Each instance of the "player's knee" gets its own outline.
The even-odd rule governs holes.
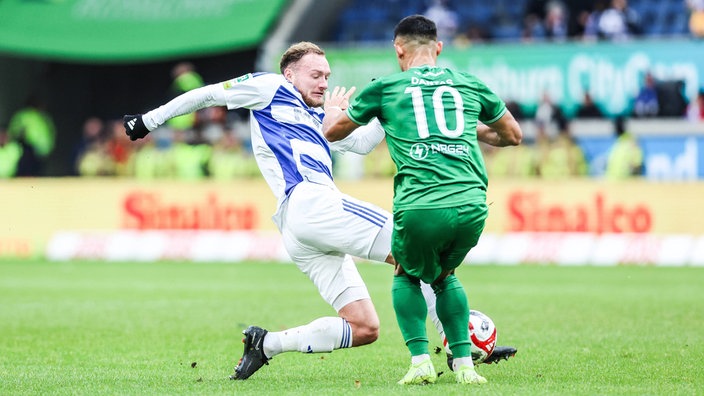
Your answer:
[[[364,323],[360,323],[353,327],[353,345],[358,346],[370,344],[374,342],[378,339],[379,335],[379,321],[368,321]]]
[[[378,339],[379,333],[380,322],[371,300],[367,299],[362,299],[349,304],[344,307],[337,313],[348,322],[352,330],[353,335],[352,340],[353,346],[359,346],[372,343]]]

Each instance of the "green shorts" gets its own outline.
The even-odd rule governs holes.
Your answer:
[[[413,209],[394,212],[394,228],[392,238],[392,254],[407,274],[419,278],[427,283],[431,283],[437,279],[442,272],[452,270],[460,265],[470,250],[476,245],[483,230],[488,213],[487,205],[483,202],[456,207],[436,209]]]

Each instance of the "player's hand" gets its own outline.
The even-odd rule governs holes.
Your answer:
[[[127,134],[132,142],[138,139],[144,138],[149,132],[144,123],[141,114],[137,114],[133,115],[127,115],[123,116],[123,124],[125,128]]]
[[[337,86],[331,91],[326,91],[325,96],[324,109],[332,107],[339,107],[342,111],[346,110],[349,105],[349,100],[352,95],[355,91],[356,87],[352,87],[348,90],[344,87]]]

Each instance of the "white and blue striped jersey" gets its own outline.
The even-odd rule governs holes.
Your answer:
[[[307,106],[297,89],[280,74],[266,73],[251,73],[220,83],[210,85],[187,92],[164,105],[143,115],[143,120],[148,129],[152,130],[173,117],[211,106],[226,106],[230,109],[245,108],[250,110],[250,124],[253,153],[263,176],[276,197],[279,207],[297,184],[303,181],[326,185],[337,189],[333,181],[331,150],[342,152],[347,151],[364,154],[372,150],[384,137],[384,132],[378,120],[362,127],[342,141],[329,144],[322,134],[323,109]]]
[[[281,232],[283,243],[292,259],[312,280],[325,300],[338,311],[351,302],[369,298],[369,294],[351,256],[383,262],[390,253],[392,229],[391,213],[374,205],[358,200],[339,191],[333,182],[331,150],[342,152],[369,153],[386,135],[377,120],[359,128],[347,138],[329,145],[322,133],[323,109],[307,107],[296,88],[280,74],[257,73],[210,85],[184,93],[162,106],[143,115],[144,124],[151,131],[173,117],[211,106],[226,106],[230,109],[249,108],[253,151],[262,174],[278,200],[277,211],[272,218]]]
[[[333,186],[332,164],[330,148],[321,131],[324,114],[322,108],[312,108],[305,104],[302,97],[295,87],[281,75],[268,73],[246,75],[223,83],[227,108],[231,109],[244,107],[251,110],[250,121],[252,148],[261,172],[280,203],[298,183],[305,180],[311,182]]]

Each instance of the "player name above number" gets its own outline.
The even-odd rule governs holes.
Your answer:
[[[439,85],[452,85],[453,83],[452,79],[443,80],[431,81],[416,77],[411,77],[411,84],[414,85],[436,86]]]

